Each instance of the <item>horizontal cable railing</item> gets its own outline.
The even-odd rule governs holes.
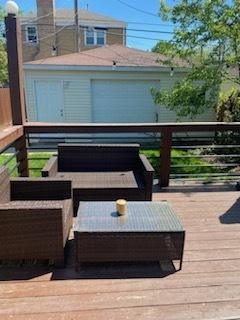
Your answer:
[[[171,138],[171,142],[169,146],[170,153],[169,176],[171,182],[180,180],[206,182],[227,181],[235,181],[240,179],[240,147],[239,143],[229,143],[225,144],[216,139],[217,133],[213,132],[209,135],[203,135],[202,132],[194,132],[194,137],[190,131],[177,137],[173,132]],[[74,143],[114,143],[118,142],[125,143],[140,143],[141,147],[141,152],[145,154],[155,169],[155,178],[161,178],[162,174],[164,170],[163,141],[164,136],[162,134],[145,137],[134,137],[134,139],[130,136],[118,136],[114,131],[114,136],[100,137],[96,134],[89,136],[74,133],[60,136],[55,134],[47,135],[49,136],[34,133],[28,135],[29,146],[28,151],[29,168],[32,175],[41,175],[41,170],[49,158],[56,153],[57,145],[59,142]]]
[[[173,141],[171,154],[170,179],[173,180],[189,180],[206,182],[227,181],[237,181],[240,177],[240,149],[239,140],[235,137],[227,136],[228,140],[232,140],[231,142],[223,143],[226,137],[222,136],[216,133],[210,140],[210,136],[206,141],[206,143],[200,144],[196,143],[195,145],[189,144],[189,140],[185,137],[183,137],[181,143],[175,146]]]
[[[12,144],[11,152],[0,152],[5,157],[0,158],[2,164],[9,165],[13,175],[17,170],[20,176],[27,176],[29,166],[31,175],[40,175],[42,168],[48,159],[54,154],[56,154],[57,144],[61,142],[74,143],[140,143],[142,152],[148,157],[155,169],[155,177],[159,179],[160,185],[164,187],[169,185],[169,178],[171,181],[180,180],[190,180],[207,182],[218,181],[235,181],[240,179],[240,143],[240,123],[177,123],[163,124],[159,123],[141,124],[84,124],[52,123],[33,123],[27,122],[21,129],[10,132],[11,136],[3,135],[3,140],[1,146],[8,144]],[[6,159],[6,153],[10,157],[9,163]],[[10,163],[16,158],[14,165]],[[15,149],[17,153],[13,154]]]
[[[17,159],[18,154],[19,156],[19,151],[15,151],[15,149],[11,147],[7,147],[7,148],[0,150],[0,166],[6,166],[8,169],[10,175],[16,177],[18,176],[18,168],[20,164],[19,160],[18,162]]]

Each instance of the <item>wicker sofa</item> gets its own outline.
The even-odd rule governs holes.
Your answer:
[[[15,178],[10,180],[8,170],[4,167],[0,167],[0,260],[31,259],[49,259],[57,266],[64,266],[64,248],[72,225],[73,211],[71,195],[72,194],[71,185],[71,181],[55,179],[45,179]]]
[[[64,179],[72,179],[74,207],[74,213],[76,214],[80,201],[112,201],[121,198],[134,201],[142,201],[146,200],[151,201],[152,195],[153,175],[154,171],[151,165],[145,156],[139,154],[140,145],[136,144],[80,144],[58,144],[58,157],[52,157],[42,171],[42,177],[58,177]]]

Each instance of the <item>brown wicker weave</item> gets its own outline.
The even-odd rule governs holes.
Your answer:
[[[64,266],[64,249],[72,223],[73,212],[71,194],[71,181],[62,181],[58,179],[46,179],[42,178],[38,179],[21,178],[17,178],[10,180],[7,169],[1,166],[0,171],[0,260],[30,259],[51,259],[57,266]]]
[[[55,176],[64,179],[72,179],[74,206],[74,211],[76,215],[80,201],[85,201],[104,200],[108,201],[123,198],[133,201],[144,201],[142,200],[152,201],[153,168],[147,159],[144,155],[139,155],[139,150],[140,146],[137,144],[127,144],[123,145],[119,144],[103,144],[99,145],[93,144],[89,145],[83,144],[58,144],[58,157],[51,158],[42,171],[42,177],[48,177]]]
[[[185,232],[179,220],[171,206],[168,202],[128,202],[127,206],[128,210],[126,216],[118,216],[116,209],[115,202],[81,202],[74,228],[74,233],[76,253],[76,268],[77,270],[81,262],[118,261],[161,261],[180,260],[179,269],[181,269],[182,265]]]

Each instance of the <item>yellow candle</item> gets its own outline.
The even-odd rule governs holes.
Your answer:
[[[125,215],[127,212],[127,201],[123,199],[120,199],[116,201],[116,209],[119,215]]]

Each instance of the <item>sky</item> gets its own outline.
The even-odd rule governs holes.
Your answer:
[[[127,41],[127,45],[130,47],[146,50],[150,50],[157,42],[157,40],[166,40],[171,39],[173,28],[169,22],[162,22],[158,15],[159,9],[159,0],[79,0],[79,7],[85,9],[92,11],[101,14],[113,17],[113,18],[122,20],[128,23],[128,29],[148,30],[155,31],[152,32],[128,30],[127,33],[128,36]],[[36,10],[36,0],[15,0],[23,12],[33,11]],[[55,0],[56,5],[56,9],[61,8],[73,8],[74,4],[74,0]],[[135,10],[120,2],[122,1],[140,10],[148,12],[146,13]],[[0,4],[4,5],[6,1],[4,0],[0,0]],[[169,0],[167,4],[172,4],[174,0]]]

